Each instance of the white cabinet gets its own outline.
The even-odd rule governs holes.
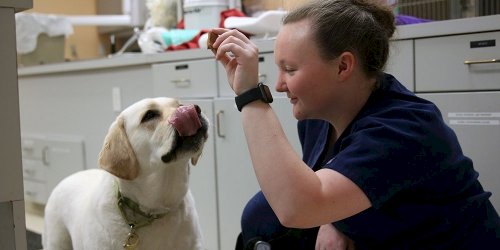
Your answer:
[[[413,65],[414,61],[413,47],[414,49],[413,40],[401,40],[397,41],[391,41],[390,46],[390,54],[387,63],[386,68],[386,72],[395,76],[405,87],[411,91],[415,91],[414,82],[414,69]]]
[[[82,138],[72,138],[56,136],[49,137],[45,136],[28,136],[24,135],[22,139],[22,156],[24,183],[24,194],[26,200],[42,204],[46,204],[51,191],[59,182],[67,176],[78,171],[86,169],[84,150],[84,143]]]
[[[179,62],[163,63],[152,65],[153,83],[154,91],[155,95],[160,93],[166,96],[182,98],[187,97],[215,97],[217,94],[217,85],[216,62],[214,59],[202,59],[204,60],[183,61]]]
[[[217,173],[217,183],[219,208],[220,249],[225,250],[234,249],[237,237],[241,230],[240,223],[242,211],[247,202],[254,194],[260,190],[251,162],[241,122],[240,112],[236,108],[233,98],[221,98],[215,100],[214,104],[215,116],[215,132]],[[293,117],[290,104],[287,98],[275,98],[272,107],[277,114],[280,120],[284,130],[290,142],[294,147],[297,153],[301,155],[300,143],[298,138],[297,127],[297,120]]]
[[[500,143],[500,92],[444,93],[418,94],[422,97],[435,103],[441,111],[445,121],[456,133],[465,155],[469,157],[473,160],[475,170],[479,172],[479,179],[485,190],[493,192],[490,199],[497,210],[500,210],[500,183],[498,179],[500,176],[500,159],[499,155]]]
[[[193,166],[190,171],[190,188],[194,198],[202,229],[205,243],[205,248],[211,250],[218,250],[219,249],[218,237],[219,235],[218,226],[216,178],[215,151],[215,147],[214,143],[215,139],[213,126],[214,122],[213,101],[211,100],[189,99],[182,99],[181,101],[185,103],[190,103],[199,105],[202,112],[206,115],[210,122],[211,126],[208,132],[209,136],[204,146],[202,155],[199,160],[196,166]]]
[[[500,31],[493,32],[448,36],[420,39],[415,39],[415,71],[416,91],[420,92],[441,91],[466,91],[489,90],[496,90],[500,89],[500,52],[499,44],[500,36]]]
[[[211,127],[209,130],[209,136],[205,144],[202,155],[197,165],[191,168],[190,184],[190,188],[194,197],[203,233],[206,249],[213,250],[220,249],[218,240],[219,234],[218,225],[215,154],[213,127],[214,122],[213,99],[217,94],[217,86],[216,63],[215,59],[202,59],[198,60],[175,62],[152,64],[153,92],[155,96],[164,96],[180,98],[183,103],[195,104],[199,105],[202,111],[210,121]]]
[[[462,147],[464,154],[472,159],[475,169],[479,174],[479,179],[485,190],[493,192],[491,200],[496,209],[500,209],[500,186],[498,180],[500,169],[498,163],[500,159],[498,152],[500,145],[500,91],[500,64],[498,60],[500,56],[500,50],[498,46],[498,40],[500,40],[500,31],[415,39],[415,88],[418,95],[435,103],[441,111],[444,119],[455,132]]]
[[[278,77],[278,68],[274,60],[274,53],[261,53],[259,56],[259,81],[264,83],[268,85],[274,97],[285,96],[287,94],[276,92],[275,87]],[[234,92],[233,92],[228,83],[226,71],[220,63],[217,64],[217,69],[219,80],[219,96],[226,97],[235,96]]]

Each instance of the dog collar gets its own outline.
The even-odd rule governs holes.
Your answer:
[[[123,244],[124,248],[129,249],[134,249],[139,242],[139,236],[135,232],[136,229],[146,226],[150,224],[155,220],[161,218],[166,215],[168,211],[166,213],[154,214],[150,214],[145,212],[141,210],[139,204],[129,198],[122,195],[119,189],[118,184],[115,183],[117,195],[117,204],[120,211],[122,217],[125,221],[130,227],[130,231],[127,236],[125,243]]]
[[[145,212],[141,210],[139,204],[132,200],[122,195],[118,189],[117,194],[117,203],[120,210],[122,216],[129,226],[134,226],[134,228],[139,228],[151,224],[155,220],[164,216],[169,212],[157,214],[150,214]],[[127,209],[131,212],[126,211]]]

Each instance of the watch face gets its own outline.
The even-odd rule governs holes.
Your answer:
[[[270,90],[268,86],[263,84],[259,84],[259,87],[262,93],[262,97],[264,102],[268,103],[272,103],[273,102],[273,98]]]
[[[254,250],[271,250],[271,247],[269,243],[261,241],[257,241],[255,245]]]

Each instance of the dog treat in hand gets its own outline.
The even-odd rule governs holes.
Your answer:
[[[201,126],[201,122],[199,118],[197,108],[193,105],[188,105],[184,106],[180,106],[175,112],[168,120],[171,125],[176,129],[180,136],[190,136],[194,135]]]
[[[217,51],[217,49],[213,47],[213,45],[216,40],[218,36],[218,35],[212,32],[208,32],[207,47],[208,49],[212,50],[213,53],[216,53]]]

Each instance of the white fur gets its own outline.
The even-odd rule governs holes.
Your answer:
[[[137,249],[151,250],[158,249],[203,249],[203,241],[193,198],[188,188],[189,170],[189,159],[194,165],[201,153],[201,149],[206,139],[206,133],[199,142],[201,146],[196,150],[179,153],[175,159],[167,163],[161,162],[161,156],[170,151],[175,133],[174,128],[166,121],[179,105],[178,100],[167,98],[143,99],[123,111],[109,129],[100,157],[101,168],[82,171],[65,178],[52,192],[45,209],[45,227],[43,237],[44,250],[76,249],[75,250],[87,249],[91,250],[122,249],[130,228],[123,219],[117,206],[116,185],[118,185],[122,194],[140,204],[143,211],[150,213],[162,213],[169,211],[164,217],[156,220],[151,224],[137,229],[140,241]],[[131,147],[131,151],[126,151],[125,157],[132,157],[131,162],[137,162],[135,174],[132,167],[123,168],[110,165],[106,157],[119,157],[120,153],[107,154],[106,151],[117,144],[115,140]],[[162,113],[162,118],[144,124],[140,122],[145,111],[155,104]],[[114,139],[121,125],[126,139]],[[207,121],[202,114],[202,121],[208,126]],[[111,162],[117,161],[113,158]]]

